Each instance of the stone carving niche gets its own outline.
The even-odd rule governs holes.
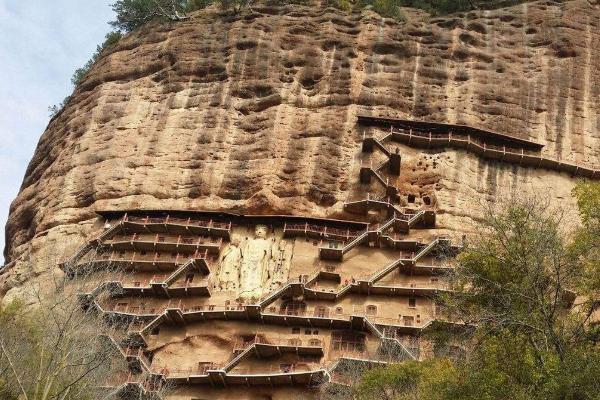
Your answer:
[[[235,291],[239,299],[246,302],[258,300],[261,296],[277,288],[287,282],[293,251],[293,243],[269,231],[268,227],[264,225],[256,225],[253,237],[244,237],[235,232],[229,245],[225,248],[220,257],[217,289],[225,291]]]

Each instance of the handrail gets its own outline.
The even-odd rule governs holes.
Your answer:
[[[119,244],[128,244],[133,242],[137,243],[141,243],[157,245],[159,244],[180,246],[197,247],[218,248],[222,245],[222,241],[215,241],[213,237],[206,238],[199,236],[195,241],[191,238],[184,238],[180,241],[172,241],[164,240],[160,241],[155,238],[151,240],[144,240],[145,238],[136,237],[135,239],[119,238],[106,241],[101,245],[102,247],[118,245]],[[201,241],[202,239],[206,239],[206,241]]]
[[[294,370],[285,371],[278,367],[270,365],[266,371],[258,371],[255,369],[246,368],[240,369],[236,369],[232,371],[226,371],[220,368],[218,364],[214,364],[214,369],[199,370],[196,368],[177,368],[159,367],[157,372],[165,376],[166,379],[173,379],[177,377],[206,376],[212,372],[217,372],[222,373],[226,376],[242,376],[247,377],[276,376],[297,375],[321,373],[326,371],[321,367],[298,371]],[[311,364],[305,364],[307,367]]]
[[[373,140],[374,144],[387,156],[385,157],[390,157],[391,153],[382,143],[388,136],[387,136],[381,139],[373,138]]]
[[[208,258],[206,252],[204,255],[196,254],[191,255],[191,257],[186,257],[182,259],[178,253],[177,256],[163,259],[158,259],[155,252],[151,258],[150,255],[139,257],[135,251],[130,258],[126,258],[115,256],[114,252],[111,253],[104,253],[89,262],[93,264],[101,263],[116,264],[130,264],[132,265],[136,263],[149,264],[160,264],[165,265],[165,264],[177,266],[177,270],[191,260],[207,260]]]
[[[584,166],[541,155],[540,151],[531,150],[527,150],[521,147],[508,147],[489,144],[480,139],[472,137],[471,135],[453,132],[440,134],[435,134],[416,131],[412,130],[407,133],[403,130],[393,129],[392,134],[393,139],[419,147],[419,143],[412,139],[416,137],[427,140],[427,147],[434,145],[441,147],[448,146],[460,148],[466,148],[485,158],[491,158],[490,154],[496,154],[500,160],[505,160],[507,155],[512,156],[519,160],[519,165],[523,164],[533,167],[541,167],[569,173],[594,179],[600,178],[600,169],[595,165]]]
[[[247,356],[258,347],[264,346],[267,347],[276,347],[279,352],[286,349],[293,350],[294,353],[299,353],[300,349],[310,350],[311,349],[319,349],[324,350],[322,344],[316,345],[305,345],[301,343],[292,343],[295,339],[285,336],[285,339],[281,339],[282,335],[278,336],[279,342],[274,344],[272,335],[270,335],[268,340],[263,338],[257,333],[251,342],[244,341],[242,345],[246,347],[239,346],[239,341],[234,344],[234,352],[238,349],[242,349],[242,351],[228,362],[223,365],[220,369],[228,371],[235,367],[237,365]]]
[[[151,224],[162,224],[177,225],[197,227],[229,231],[231,228],[231,222],[217,222],[213,220],[195,220],[170,217],[169,216],[163,217],[149,217],[129,216],[126,222],[139,223],[146,225]]]
[[[514,143],[524,148],[531,148],[539,150],[544,147],[544,145],[531,140],[516,137],[501,133],[465,125],[411,120],[383,117],[358,115],[358,124],[383,125],[390,128],[390,132],[394,129],[398,128],[415,132],[423,132],[427,134],[434,132],[438,133],[465,134],[480,137],[492,138],[494,140],[506,143]]]
[[[108,229],[104,231],[95,237],[87,241],[84,245],[80,246],[74,254],[66,260],[60,264],[64,270],[68,270],[73,268],[79,260],[89,253],[93,249],[95,245],[101,245],[104,240],[115,232],[115,231],[123,226],[123,221],[120,221]]]
[[[285,223],[284,226],[284,233],[296,231],[299,233],[313,233],[323,237],[328,237],[332,236],[343,237],[349,239],[355,237],[359,235],[365,231],[359,231],[347,229],[346,230],[324,226],[305,223],[306,224],[289,224]]]
[[[372,275],[368,280],[369,283],[374,283],[381,279],[403,263],[403,258],[398,259],[391,262],[385,267],[381,270]]]

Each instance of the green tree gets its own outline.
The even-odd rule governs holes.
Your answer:
[[[111,6],[116,15],[116,19],[110,23],[113,27],[125,32],[129,32],[153,20],[172,21],[182,20],[187,18],[185,13],[188,8],[188,0],[118,0]]]
[[[598,288],[588,283],[591,275],[589,252],[563,228],[570,226],[574,216],[567,216],[538,199],[514,200],[509,206],[488,210],[482,229],[458,259],[452,287],[454,292],[445,300],[450,316],[455,319],[463,319],[477,326],[477,333],[471,344],[469,361],[462,366],[463,376],[456,385],[454,396],[465,396],[469,393],[477,394],[474,398],[598,399],[600,383],[594,376],[600,375],[600,360],[594,340],[590,340],[596,330],[589,320],[599,306],[594,297]],[[581,205],[590,201],[580,198],[581,212],[585,214],[599,211],[600,202],[590,206],[588,211]],[[590,224],[581,227],[579,236],[589,236]]]
[[[48,107],[49,117],[52,118],[58,114],[66,105],[70,99],[70,95],[64,98],[60,104],[56,105],[57,104]]]
[[[107,333],[109,328],[95,315],[82,311],[76,294],[84,287],[80,283],[65,285],[61,281],[55,286],[46,281],[43,287],[32,283],[25,297],[30,298],[34,303],[26,308],[22,303],[14,302],[0,308],[0,398],[10,400],[86,400],[97,399],[99,386],[108,382],[115,373],[127,371],[124,360],[118,353],[114,345],[99,334]],[[101,398],[109,398],[110,392],[105,389]]]
[[[600,365],[599,338],[597,325],[600,306],[598,299],[598,259],[600,216],[600,184],[580,183],[574,191],[577,198],[583,224],[576,232],[566,229],[574,219],[536,199],[514,200],[509,205],[487,210],[481,230],[472,236],[462,253],[457,257],[455,271],[450,277],[452,291],[441,299],[448,318],[469,323],[474,329],[470,335],[450,335],[452,340],[464,349],[465,355],[460,358],[436,358],[428,362],[429,366],[450,363],[445,369],[453,372],[444,378],[421,383],[433,373],[425,367],[393,367],[376,374],[367,374],[356,388],[359,394],[366,389],[372,396],[379,390],[392,393],[389,399],[538,399],[575,400],[600,399]],[[449,335],[441,335],[447,342]]]
[[[241,12],[243,9],[249,7],[251,3],[251,0],[219,0],[218,3],[221,9],[226,10],[233,11],[231,12],[237,13]]]
[[[585,270],[584,280],[581,285],[589,292],[596,292],[600,291],[600,184],[596,183],[582,181],[577,185],[573,191],[576,198],[583,227],[576,232],[575,239],[572,250],[576,256],[580,258],[584,264]]]
[[[558,210],[548,210],[547,204],[534,200],[521,201],[516,200],[506,209],[490,209],[480,232],[473,236],[473,242],[459,256],[452,282],[453,293],[447,304],[455,313],[452,317],[464,319],[478,325],[479,329],[493,332],[508,331],[529,336],[532,347],[541,351],[551,350],[562,358],[569,348],[578,344],[580,338],[573,333],[583,330],[585,320],[582,315],[565,313],[565,303],[571,300],[573,290],[577,289],[585,272],[580,260],[571,253],[561,228],[567,221]],[[540,354],[540,362],[544,362]]]
[[[359,0],[355,2],[346,0],[345,2],[338,0],[338,8],[343,9],[359,9],[370,8],[383,17],[397,19],[395,20],[402,21],[406,19],[400,8],[406,5],[406,0]]]
[[[424,399],[435,400],[444,398],[444,389],[448,382],[456,379],[457,369],[448,359],[438,359],[421,362],[417,361],[408,361],[401,364],[392,365],[386,368],[375,368],[366,372],[358,384],[354,387],[353,396],[355,400],[370,400],[374,399],[391,400],[403,399],[410,400]]]

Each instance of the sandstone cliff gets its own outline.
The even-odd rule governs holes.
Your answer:
[[[150,25],[127,36],[97,63],[61,113],[50,122],[39,143],[9,217],[5,253],[8,265],[0,279],[0,294],[50,268],[50,264],[75,249],[90,232],[97,209],[153,209],[228,210],[247,213],[342,216],[342,202],[361,196],[365,189],[358,184],[361,134],[356,122],[357,113],[469,124],[544,143],[544,155],[587,165],[600,164],[600,4],[586,0],[558,1],[546,0],[506,9],[435,18],[407,9],[407,23],[384,20],[370,12],[350,14],[335,10],[305,7],[257,8],[244,16],[224,17],[201,13],[186,21],[162,26]],[[401,146],[404,170],[397,183],[403,195],[434,198],[440,227],[457,232],[466,231],[476,217],[476,204],[536,187],[569,210],[574,208],[569,192],[575,181],[567,174],[486,161],[464,151],[427,152]]]

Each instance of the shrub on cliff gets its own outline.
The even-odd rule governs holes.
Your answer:
[[[116,19],[109,24],[122,31],[129,32],[153,20],[159,19],[175,21],[185,19],[185,12],[192,6],[199,6],[204,2],[183,0],[118,0],[111,6],[116,15]]]
[[[222,9],[238,13],[255,3],[263,3],[273,5],[302,4],[315,3],[308,0],[118,0],[112,6],[117,18],[110,24],[119,30],[129,32],[153,20],[176,21],[188,18],[185,13],[205,8],[215,3]],[[326,0],[316,4],[324,6],[332,6],[346,11],[359,10],[369,7],[382,16],[400,20],[404,18],[400,7],[410,7],[422,9],[434,14],[444,14],[486,8],[494,8],[522,3],[527,0]]]
[[[91,69],[94,64],[104,51],[112,47],[121,39],[122,35],[119,31],[112,31],[105,36],[105,40],[102,44],[97,46],[96,51],[84,66],[76,70],[73,75],[71,81],[74,86],[76,86],[80,84]]]
[[[527,2],[533,0],[400,0],[403,7],[410,7],[424,10],[433,15],[444,15],[458,12],[462,12],[480,9],[490,9],[506,7]]]
[[[402,0],[403,6],[422,9],[432,14],[446,14],[463,11],[471,10],[477,8],[477,7],[472,0]]]
[[[402,22],[405,18],[400,7],[403,7],[403,0],[330,0],[326,0],[326,2],[321,4],[329,6],[345,11],[359,11],[365,9],[371,9],[383,17],[387,18],[391,18]]]
[[[113,47],[122,37],[122,33],[118,31],[112,31],[105,36],[105,40],[102,44],[97,46],[96,51],[83,67],[76,69],[71,78],[71,83],[76,87],[82,82],[100,56],[107,50]],[[70,99],[70,95],[64,98],[62,102],[48,107],[49,116],[52,118],[58,114],[66,105]]]
[[[111,6],[117,17],[110,24],[115,28],[124,32],[129,32],[146,24],[151,21],[176,21],[186,19],[189,12],[205,8],[214,4],[218,5],[220,9],[235,13],[239,13],[248,8],[253,4],[261,2],[270,5],[303,4],[309,4],[311,0],[264,0],[260,1],[252,0],[118,0]],[[326,0],[322,5],[335,7],[347,11],[361,9],[369,7],[383,16],[398,19],[402,18],[400,8],[407,0]]]
[[[403,0],[361,0],[356,3],[357,8],[361,9],[369,7],[381,16],[387,18],[392,18],[396,20],[401,21],[405,19],[400,7],[404,6]]]

